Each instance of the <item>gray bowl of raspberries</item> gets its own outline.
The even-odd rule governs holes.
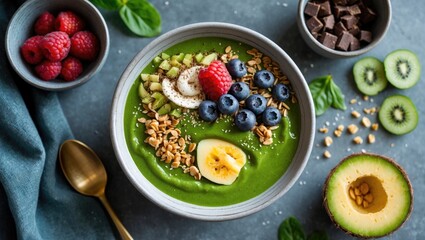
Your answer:
[[[81,85],[93,77],[102,67],[106,60],[109,49],[109,34],[105,21],[95,6],[88,1],[82,0],[66,0],[60,1],[38,0],[28,0],[13,15],[6,32],[6,52],[11,65],[21,78],[30,84],[44,90],[56,91],[69,89]]]

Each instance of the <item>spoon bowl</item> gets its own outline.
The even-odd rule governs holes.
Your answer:
[[[129,233],[125,228],[111,207],[105,196],[105,191],[107,180],[107,175],[104,166],[99,158],[93,150],[85,144],[77,140],[66,140],[61,146],[59,152],[59,159],[62,170],[67,180],[75,190],[82,194],[90,196],[98,197],[108,212],[111,218],[115,224],[123,240],[124,239],[133,239]]]

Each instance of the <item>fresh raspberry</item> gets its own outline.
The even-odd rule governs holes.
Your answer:
[[[80,59],[85,60],[91,61],[95,59],[97,56],[99,49],[99,42],[96,36],[92,33],[88,31],[82,31],[75,33],[71,38],[71,48],[70,53],[74,56]]]
[[[55,19],[54,15],[49,12],[44,12],[38,17],[34,25],[34,30],[37,35],[44,35],[51,32],[55,30]]]
[[[21,47],[21,53],[23,57],[26,62],[32,64],[36,64],[42,61],[43,57],[43,55],[40,47],[40,43],[43,38],[42,36],[33,36],[25,41],[23,45]]]
[[[57,17],[55,23],[55,28],[57,31],[61,31],[66,33],[70,36],[73,36],[75,33],[84,29],[85,25],[84,21],[77,15],[74,12],[70,11],[63,11],[65,12],[60,12]]]
[[[83,70],[83,66],[80,60],[71,56],[70,56],[63,60],[62,63],[62,67],[60,75],[65,81],[72,81],[76,79],[82,72]]]
[[[35,69],[36,72],[39,77],[44,80],[47,81],[54,79],[60,74],[61,70],[61,62],[57,61],[53,61],[45,60],[44,61],[36,66]]]
[[[201,85],[204,92],[208,98],[214,101],[218,100],[220,96],[227,93],[232,83],[232,79],[230,75],[223,62],[216,60],[211,62],[209,66],[206,68],[201,69],[198,75],[199,81]]]
[[[44,56],[51,61],[60,61],[64,59],[68,54],[70,50],[71,42],[69,37],[66,33],[58,31],[54,31],[44,36],[40,43],[40,47]]]

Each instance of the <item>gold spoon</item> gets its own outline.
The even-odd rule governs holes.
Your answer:
[[[59,152],[59,158],[60,164],[66,178],[73,188],[80,193],[85,195],[98,197],[103,204],[117,228],[123,240],[133,239],[129,233],[125,228],[111,207],[105,195],[105,189],[107,181],[107,177],[105,169],[101,161],[93,150],[85,144],[77,140],[66,140],[61,146]]]

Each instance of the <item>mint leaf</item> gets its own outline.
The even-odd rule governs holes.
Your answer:
[[[339,88],[334,82],[331,75],[326,75],[312,80],[309,85],[310,92],[312,96],[316,112],[316,116],[320,116],[331,106],[338,109],[344,110],[346,109],[344,96]]]
[[[343,94],[340,89],[334,82],[335,81],[331,81],[330,86],[333,99],[332,107],[343,110],[347,109],[344,101],[345,99]]]
[[[97,6],[106,10],[117,10],[123,5],[120,0],[90,0],[90,2]]]
[[[161,17],[159,13],[154,6],[145,0],[128,0],[120,9],[119,13],[121,18],[129,29],[135,34],[139,36],[146,37],[152,37],[158,35],[161,31]]]
[[[279,240],[305,240],[305,235],[301,225],[296,218],[292,217],[290,217],[283,221],[279,227],[278,232],[278,236]]]
[[[315,231],[309,235],[307,239],[308,240],[329,240],[328,236],[327,236],[326,232],[322,231]]]

